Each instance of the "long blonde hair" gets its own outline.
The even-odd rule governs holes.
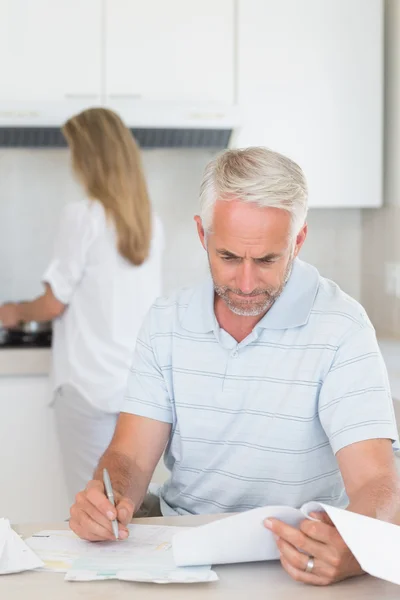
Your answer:
[[[149,255],[151,236],[151,207],[141,161],[139,149],[131,133],[116,113],[104,108],[90,108],[69,119],[61,129],[71,150],[73,167],[76,174],[90,198],[98,201],[103,205],[107,215],[114,223],[116,229],[118,250],[121,255],[134,265],[141,265]]]

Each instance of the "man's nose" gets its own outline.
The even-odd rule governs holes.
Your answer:
[[[256,289],[257,285],[257,281],[255,272],[255,268],[254,264],[250,261],[243,260],[238,269],[236,276],[236,285],[239,290],[245,294],[249,294]]]

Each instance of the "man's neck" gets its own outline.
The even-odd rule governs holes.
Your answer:
[[[256,325],[263,317],[267,311],[266,311],[260,315],[254,316],[245,316],[237,315],[231,311],[225,303],[219,296],[215,296],[214,305],[214,309],[216,318],[220,327],[228,333],[239,343],[247,337],[252,331]]]

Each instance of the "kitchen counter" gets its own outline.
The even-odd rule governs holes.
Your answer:
[[[48,376],[51,368],[51,348],[2,348],[0,351],[0,376],[24,376],[37,375]]]

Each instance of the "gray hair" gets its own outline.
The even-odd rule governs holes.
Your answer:
[[[224,151],[215,157],[206,167],[200,189],[200,215],[205,232],[210,233],[212,226],[214,207],[217,200],[228,200],[237,199],[243,202],[254,203],[261,207],[273,207],[285,210],[291,214],[292,222],[292,236],[297,236],[305,222],[307,214],[307,184],[302,170],[296,163],[283,155],[263,147],[252,147],[244,149],[233,149]]]

